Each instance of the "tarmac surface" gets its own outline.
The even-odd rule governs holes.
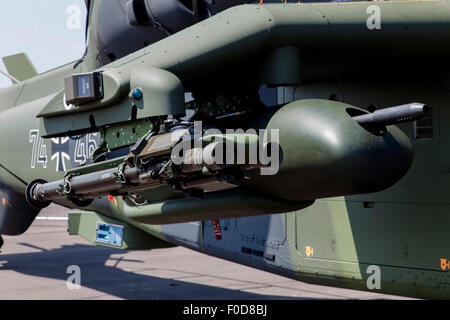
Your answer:
[[[0,254],[0,300],[17,299],[34,300],[123,299],[206,300],[210,299],[227,300],[304,299],[407,299],[402,297],[307,284],[255,269],[212,257],[181,247],[140,251],[125,251],[95,246],[78,236],[68,236],[67,231],[67,220],[36,220],[26,233],[17,237],[4,236],[5,243]],[[80,266],[80,289],[69,289],[66,282],[73,272],[67,273],[68,266]],[[48,216],[64,219],[65,213],[56,207],[50,207],[51,212],[47,211],[40,215],[45,219]]]

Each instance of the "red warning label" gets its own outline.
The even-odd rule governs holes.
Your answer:
[[[221,240],[222,238],[222,236],[220,224],[219,220],[212,220],[212,224],[213,230],[215,237],[216,240]]]

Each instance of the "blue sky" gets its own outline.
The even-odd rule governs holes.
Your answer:
[[[12,1],[0,0],[0,57],[22,52],[26,52],[40,74],[41,73],[77,59],[83,55],[85,48],[85,22],[86,12],[84,0],[16,0]],[[0,74],[0,89],[11,85],[10,80]],[[76,23],[77,12],[68,10],[75,8],[71,6],[76,6],[81,9],[80,29]],[[0,70],[6,71],[2,62],[0,60]]]

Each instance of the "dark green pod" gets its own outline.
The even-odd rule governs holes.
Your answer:
[[[279,129],[279,141],[282,151],[282,160],[278,173],[274,176],[263,176],[257,171],[252,174],[252,178],[246,186],[285,200],[295,201],[376,192],[388,188],[401,179],[411,166],[413,155],[411,144],[408,138],[401,130],[394,126],[388,126],[386,135],[376,135],[370,132],[356,122],[352,117],[366,111],[347,104],[333,101],[314,99],[307,99],[293,102],[279,109],[272,117],[267,126],[268,132],[272,129]]]

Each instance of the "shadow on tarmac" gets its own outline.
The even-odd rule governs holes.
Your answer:
[[[122,270],[117,266],[121,261],[138,262],[143,263],[142,269],[151,274],[151,267],[146,269],[144,261],[136,260],[117,259],[110,256],[128,252],[126,251],[80,244],[65,246],[57,249],[47,250],[29,244],[21,243],[20,244],[41,250],[42,252],[0,255],[0,270],[10,270],[32,276],[62,280],[67,280],[70,275],[66,271],[69,265],[78,265],[81,270],[81,286],[125,299],[172,300],[207,300],[211,299],[218,300],[290,300],[296,297],[264,295],[192,283],[179,280],[156,277]],[[113,266],[104,265],[108,261],[116,261]]]

